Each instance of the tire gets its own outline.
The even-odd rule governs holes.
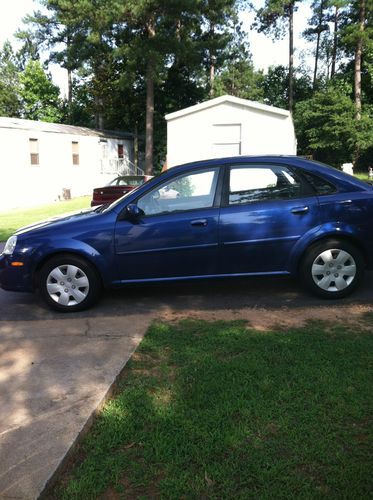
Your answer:
[[[361,282],[364,274],[364,260],[360,251],[351,243],[334,239],[322,241],[311,246],[307,251],[300,264],[300,278],[303,285],[314,294],[325,299],[337,299],[345,297],[352,293],[358,286]]]
[[[66,254],[61,254],[52,258],[45,263],[41,269],[38,279],[38,286],[40,294],[49,307],[61,312],[72,312],[81,311],[90,307],[99,299],[102,290],[102,286],[100,278],[94,267],[84,259],[77,256]]]

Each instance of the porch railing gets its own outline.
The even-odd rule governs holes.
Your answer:
[[[137,166],[127,158],[121,159],[100,159],[101,165],[101,174],[125,175],[144,175],[144,170]]]

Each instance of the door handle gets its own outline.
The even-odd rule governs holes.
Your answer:
[[[208,222],[207,219],[197,219],[190,222],[191,225],[197,227],[203,227],[207,226]]]
[[[302,207],[296,207],[290,210],[294,214],[304,214],[308,212],[309,211],[309,207],[308,206],[304,206]]]

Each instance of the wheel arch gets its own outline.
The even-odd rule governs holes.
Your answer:
[[[366,249],[359,239],[353,235],[349,233],[337,233],[333,232],[328,234],[323,234],[309,242],[302,250],[299,254],[297,260],[296,265],[294,270],[296,274],[298,274],[303,260],[305,256],[309,250],[313,245],[318,244],[324,241],[333,240],[337,240],[342,242],[346,242],[355,246],[360,252],[363,258],[366,268],[369,264],[369,259],[368,254]]]
[[[41,270],[46,263],[50,260],[60,255],[76,257],[80,258],[87,261],[92,267],[95,271],[97,276],[100,281],[102,287],[105,288],[105,283],[103,279],[102,273],[100,269],[97,265],[97,262],[88,255],[79,251],[72,249],[68,249],[64,250],[56,250],[49,253],[43,256],[43,258],[38,261],[34,269],[32,279],[33,289],[36,290],[38,289],[38,280]]]

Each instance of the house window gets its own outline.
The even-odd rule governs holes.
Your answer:
[[[107,159],[108,155],[108,151],[107,140],[103,139],[100,139],[99,143],[101,148],[101,159]]]
[[[124,157],[124,148],[123,144],[118,144],[118,159],[123,159]]]
[[[76,141],[72,141],[72,159],[73,165],[79,165],[79,143]]]
[[[31,165],[39,165],[39,146],[38,139],[32,138],[29,139],[30,157]]]

